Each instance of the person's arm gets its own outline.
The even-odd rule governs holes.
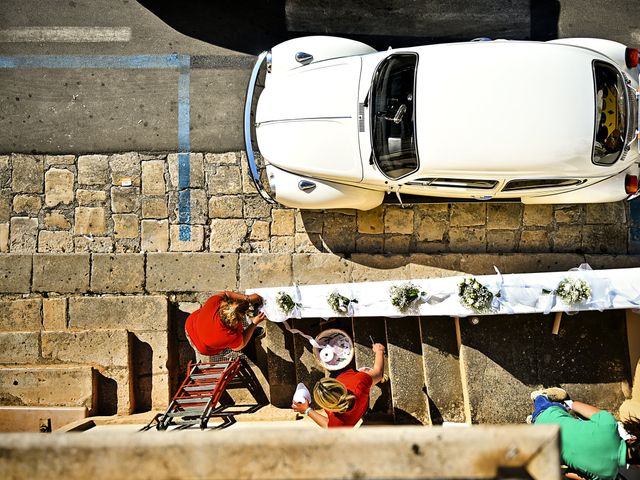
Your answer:
[[[264,301],[260,295],[254,293],[249,295],[247,295],[231,291],[224,291],[219,293],[231,300],[236,300],[238,301],[243,300],[247,301],[251,303],[261,303]]]
[[[591,405],[581,402],[577,401],[573,401],[570,408],[576,413],[584,418],[589,419],[595,414],[601,411],[600,409]]]
[[[328,428],[329,419],[328,418],[312,409],[310,409],[308,415],[314,422],[322,428]],[[305,400],[305,402],[299,403],[292,402],[292,409],[298,413],[303,414],[309,409],[309,402]]]
[[[384,378],[384,355],[385,349],[384,345],[379,343],[375,343],[372,348],[375,353],[375,359],[373,368],[365,372],[372,377],[373,386]]]
[[[571,473],[566,473],[564,477],[567,479],[574,480],[588,480],[573,472],[569,472]]]
[[[240,346],[231,350],[237,351],[241,351],[247,344],[250,340],[257,325],[266,319],[266,315],[261,311],[257,316],[252,319],[251,325],[244,329],[243,334],[243,338],[242,342]]]

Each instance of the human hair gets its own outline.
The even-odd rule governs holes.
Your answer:
[[[232,329],[236,329],[243,321],[250,307],[250,303],[245,300],[233,300],[225,296],[222,300],[219,311],[219,316],[223,324],[224,325]]]
[[[318,381],[315,386],[313,392],[314,399],[317,405],[328,411],[338,413],[343,413],[353,407],[355,400],[355,396],[349,393],[344,384],[335,379],[326,377]]]
[[[622,422],[625,430],[631,435],[636,436],[636,439],[640,440],[640,419],[634,416],[630,416],[630,417],[626,419]],[[636,445],[638,442],[636,440]]]

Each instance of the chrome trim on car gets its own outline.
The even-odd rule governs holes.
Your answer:
[[[267,58],[268,52],[264,51],[259,55],[251,74],[247,89],[244,112],[244,137],[247,159],[249,175],[259,194],[269,203],[275,204],[276,202],[267,191],[262,184],[255,157],[256,151],[259,155],[259,150],[253,148],[252,129],[252,113],[253,102],[257,79],[264,62]]]

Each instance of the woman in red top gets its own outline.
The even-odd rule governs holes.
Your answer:
[[[251,325],[244,329],[243,322],[251,304],[262,303],[262,297],[256,294],[245,295],[229,291],[224,291],[211,296],[201,308],[192,313],[186,320],[185,329],[187,337],[194,348],[202,354],[209,356],[216,355],[228,348],[234,350],[239,351],[248,343],[258,324],[267,318],[262,312],[252,319]]]
[[[369,393],[372,386],[382,381],[384,377],[384,353],[385,349],[382,344],[377,343],[372,346],[375,353],[374,367],[363,371],[346,370],[335,378],[324,378],[317,382],[313,391],[313,396],[316,404],[325,410],[326,416],[311,409],[308,401],[292,404],[292,408],[297,412],[308,416],[316,423],[323,428],[342,427],[354,427],[369,407]]]

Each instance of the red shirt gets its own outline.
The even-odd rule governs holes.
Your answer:
[[[242,345],[243,339],[243,327],[242,322],[238,324],[237,328],[233,329],[223,324],[219,316],[219,311],[222,295],[216,294],[209,298],[201,308],[190,314],[185,323],[185,329],[194,346],[201,354],[209,356],[215,355],[227,348],[233,349],[237,349]]]
[[[328,427],[353,427],[365,413],[369,405],[369,393],[372,386],[372,377],[368,374],[364,372],[357,372],[351,369],[339,375],[336,379],[346,386],[347,391],[356,397],[355,402],[352,408],[343,413],[326,412],[329,420]]]

